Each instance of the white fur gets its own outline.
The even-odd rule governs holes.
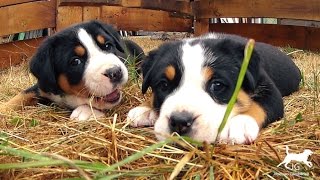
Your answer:
[[[191,131],[188,135],[193,138],[199,141],[206,141],[210,143],[215,141],[216,139],[218,129],[226,109],[226,105],[220,105],[213,100],[205,90],[204,86],[205,80],[202,73],[203,65],[206,59],[204,50],[199,43],[193,46],[186,42],[182,47],[182,55],[181,59],[184,70],[180,86],[169,96],[165,100],[161,107],[159,118],[156,122],[154,128],[158,139],[161,140],[170,133],[168,118],[172,112],[176,112],[187,111],[199,117],[194,120]]]
[[[217,138],[218,142],[222,143],[237,144],[245,144],[251,143],[257,138],[259,131],[259,127],[255,119],[250,116],[246,115],[242,115],[240,114],[228,119],[226,126],[224,128]]]
[[[307,149],[306,149],[301,153],[297,154],[293,153],[289,153],[289,149],[287,145],[286,147],[286,154],[287,154],[285,158],[277,167],[281,166],[282,164],[286,164],[284,165],[287,169],[291,169],[292,171],[293,167],[292,169],[288,167],[288,164],[292,161],[296,161],[301,162],[308,166],[310,169],[312,166],[312,162],[308,161],[308,157],[312,154],[314,153],[311,150]]]
[[[204,39],[220,39],[219,34],[212,32],[210,33],[209,33],[204,36],[201,37]]]
[[[105,116],[103,112],[93,109],[89,108],[91,107],[87,105],[82,105],[80,106],[79,106],[75,109],[73,111],[70,117],[70,119],[81,121],[92,119],[95,117],[96,118],[100,118]]]
[[[140,106],[130,110],[127,116],[127,121],[130,125],[130,126],[134,127],[153,126],[158,117],[157,113],[153,111],[150,107]]]
[[[120,67],[123,73],[123,79],[119,86],[123,85],[127,82],[128,78],[128,72],[125,66],[117,56],[112,53],[107,53],[103,51],[97,46],[95,42],[92,38],[83,28],[78,31],[78,36],[84,47],[85,46],[88,53],[88,59],[84,74],[85,86],[96,96],[105,96],[113,92],[115,88],[113,84],[111,83],[109,78],[104,75],[107,69],[117,66]]]

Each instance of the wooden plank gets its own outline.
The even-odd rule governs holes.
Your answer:
[[[87,7],[83,7],[83,21],[92,20],[98,20],[100,19],[101,11],[101,7],[93,6],[85,6]]]
[[[79,23],[83,21],[83,7],[79,6],[61,6],[63,7],[58,7],[57,22],[56,28],[58,32],[59,31],[67,27],[76,23]]]
[[[106,5],[114,5],[112,6],[116,5],[120,6],[122,1],[123,0],[60,0],[58,6],[91,6],[93,5],[97,6]]]
[[[194,5],[195,15],[198,18],[224,17],[266,17],[281,18],[296,19],[311,20],[320,21],[320,4],[319,0],[291,0],[287,1],[283,0],[201,0],[197,0]]]
[[[122,2],[122,6],[127,7],[132,7],[157,10],[162,10],[172,12],[176,12],[183,13],[191,15],[192,13],[192,9],[190,0],[151,0],[153,1],[147,0],[123,0]]]
[[[101,20],[114,25],[119,29],[137,31],[137,30],[156,31],[170,31],[187,32],[191,32],[192,28],[193,19],[187,18],[182,18],[174,17],[172,13],[167,12],[163,11],[151,10],[135,8],[131,8],[111,6],[103,6],[101,14]]]
[[[319,41],[320,43],[320,28],[307,27],[301,26],[280,25],[268,24],[210,24],[209,30],[211,31],[229,33],[233,34],[237,34],[245,37],[252,38],[258,41],[267,43],[272,44],[276,46],[282,46],[282,47],[290,45],[290,47],[294,47],[296,48],[316,51],[320,51]]]
[[[55,27],[56,5],[56,0],[52,0],[50,1],[43,1],[28,3],[20,4],[12,6],[8,6],[0,8],[0,20],[1,24],[0,29],[0,36],[2,36],[16,33],[34,30]]]
[[[29,2],[40,1],[38,0],[1,0],[0,3],[0,7],[8,6],[13,5],[25,3]]]
[[[23,61],[29,60],[37,49],[37,48],[41,42],[46,38],[43,37],[41,38],[33,39],[21,41],[18,41],[10,43],[4,44],[0,44],[0,69],[3,69],[20,63]]]
[[[172,12],[176,12],[183,13],[191,15],[192,9],[190,0],[138,0],[61,0],[59,6],[100,6],[104,5],[113,6],[118,6],[129,7],[140,8],[158,10],[162,10]]]
[[[198,36],[208,32],[209,30],[209,19],[196,19],[194,26],[194,32],[195,36]]]

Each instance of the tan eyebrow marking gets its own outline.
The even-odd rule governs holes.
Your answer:
[[[204,77],[205,81],[209,81],[213,76],[213,70],[209,67],[204,67],[202,71],[202,73]]]
[[[172,65],[168,65],[170,66],[166,67],[165,71],[165,75],[171,82],[174,78],[176,73],[175,69]]]
[[[74,52],[77,54],[75,55],[82,57],[80,56],[84,56],[86,51],[84,47],[80,45],[79,45],[75,47]]]
[[[98,35],[96,38],[99,43],[103,45],[104,43],[105,45],[106,40],[102,35]]]

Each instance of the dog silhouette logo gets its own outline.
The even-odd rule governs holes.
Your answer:
[[[313,153],[310,149],[306,149],[301,153],[297,154],[293,153],[289,153],[289,148],[290,147],[286,146],[286,156],[283,161],[280,164],[279,163],[277,167],[280,167],[283,163],[285,167],[285,168],[291,170],[299,170],[299,167],[295,166],[298,164],[293,164],[291,169],[288,165],[291,161],[295,161],[303,163],[309,167],[310,169],[312,166],[312,162],[310,161],[308,161],[308,157]]]

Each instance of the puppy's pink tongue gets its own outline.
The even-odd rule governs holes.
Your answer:
[[[120,96],[120,92],[117,88],[116,90],[109,94],[104,97],[103,99],[108,102],[114,102],[119,100]]]

